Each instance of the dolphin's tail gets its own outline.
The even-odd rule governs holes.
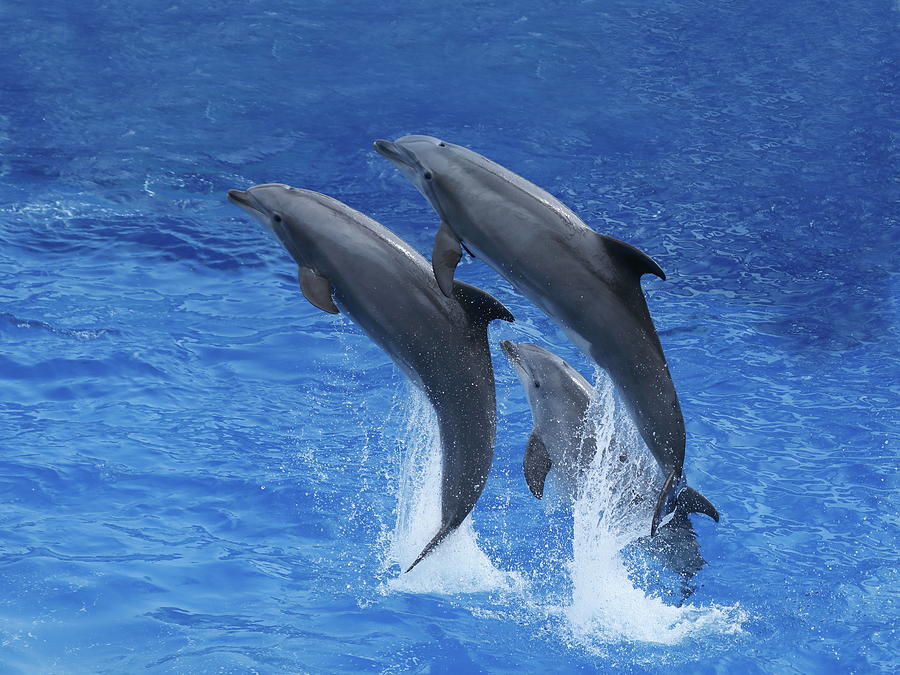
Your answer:
[[[715,522],[719,522],[719,514],[717,510],[706,497],[691,487],[685,487],[679,494],[677,498],[677,509],[685,513],[702,513],[712,518]]]
[[[455,530],[457,526],[450,523],[446,524],[442,524],[438,532],[425,547],[413,563],[407,568],[406,573],[410,572],[412,569],[428,555],[451,533]]]
[[[683,477],[676,479],[674,468],[664,483],[657,501],[651,526],[651,537],[656,535],[657,530],[663,520],[667,515],[676,511],[684,513],[702,513],[711,517],[714,521],[719,522],[719,513],[709,500],[700,493],[692,488],[687,486]]]

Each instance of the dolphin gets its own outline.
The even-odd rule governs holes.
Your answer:
[[[464,147],[429,136],[411,135],[394,141],[376,140],[375,150],[395,164],[431,204],[442,220],[435,240],[432,261],[435,278],[444,294],[451,294],[453,275],[464,249],[484,261],[563,327],[570,339],[610,375],[637,428],[666,477],[651,521],[651,536],[680,500],[683,508],[705,513],[718,521],[718,513],[710,502],[694,491],[687,492],[684,476],[685,428],[679,401],[640,283],[641,276],[650,273],[665,279],[664,272],[652,258],[629,244],[591,230],[571,210],[547,192],[496,163]]]
[[[520,379],[532,412],[533,428],[528,440],[523,461],[525,480],[532,494],[539,499],[543,497],[546,477],[551,469],[566,496],[574,499],[578,492],[578,484],[584,472],[593,459],[596,451],[595,439],[586,427],[588,413],[595,390],[585,378],[560,357],[536,345],[530,344],[518,344],[504,339],[501,347]]]
[[[527,485],[536,498],[542,499],[546,476],[552,470],[557,485],[562,487],[565,495],[573,500],[578,498],[586,471],[596,453],[596,438],[587,422],[591,404],[596,396],[595,388],[574,368],[560,357],[539,346],[506,340],[501,342],[501,347],[518,375],[531,409],[534,427],[527,444],[523,464]],[[700,553],[696,535],[685,511],[677,507],[672,518],[660,525],[656,536],[639,538],[636,542],[644,553],[677,573],[684,580],[681,589],[684,598],[691,593],[688,582],[706,564]],[[617,436],[612,437],[608,461],[626,462],[626,450],[620,446]],[[643,502],[643,495],[634,494],[633,503]]]
[[[486,327],[492,319],[514,320],[512,314],[492,296],[468,284],[455,282],[448,297],[440,290],[426,260],[389,229],[339,201],[320,193],[279,184],[262,184],[243,190],[230,190],[227,198],[272,230],[299,266],[300,290],[310,303],[328,313],[344,312],[386,353],[428,398],[438,417],[442,454],[441,521],[438,531],[406,572],[412,569],[465,520],[482,492],[492,461],[496,423],[495,385]]]
[[[596,453],[596,439],[587,424],[590,407],[596,396],[595,388],[574,368],[562,358],[537,345],[503,340],[501,347],[515,370],[524,389],[532,413],[533,429],[527,444],[523,464],[526,483],[536,498],[542,499],[547,474],[551,469],[569,496],[577,496],[580,481]],[[628,458],[614,435],[611,441],[612,456],[623,462]],[[692,499],[699,499],[692,488],[684,487]],[[687,502],[683,500],[677,504],[679,514]]]
[[[677,508],[671,519],[660,525],[656,536],[646,536],[635,540],[634,545],[651,559],[656,561],[680,576],[679,590],[681,599],[678,603],[679,607],[696,589],[690,584],[693,577],[707,564],[702,555],[696,533],[686,511]],[[654,590],[661,591],[658,585]],[[644,568],[645,574],[650,570]]]

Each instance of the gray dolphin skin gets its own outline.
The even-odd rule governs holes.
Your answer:
[[[266,184],[228,192],[228,199],[271,229],[298,264],[301,290],[310,303],[328,313],[344,312],[377,344],[426,395],[437,413],[442,451],[441,523],[438,531],[407,571],[414,567],[464,521],[473,508],[484,487],[493,456],[496,422],[495,382],[487,338],[487,325],[492,319],[514,320],[510,312],[490,295],[474,287],[456,281],[448,298],[440,289],[426,260],[390,230],[341,202],[319,193],[278,184]]]
[[[501,342],[501,347],[520,379],[532,412],[533,430],[528,440],[523,462],[523,468],[527,485],[535,497],[539,499],[543,497],[547,474],[552,469],[557,482],[569,498],[576,498],[579,482],[596,451],[595,437],[584,427],[595,390],[590,383],[560,357],[536,345],[519,344],[506,340]]]
[[[663,517],[673,512],[678,501],[689,510],[703,512],[718,520],[716,509],[696,491],[687,491],[683,474],[685,431],[680,405],[640,283],[641,276],[650,273],[665,279],[665,274],[656,262],[633,246],[589,229],[571,210],[547,192],[501,166],[464,147],[429,136],[411,135],[393,141],[375,140],[375,150],[395,164],[431,204],[442,220],[431,257],[435,277],[445,295],[451,292],[453,276],[463,248],[482,259],[559,324],[578,347],[610,374],[639,432],[663,471],[665,479],[650,528],[653,535]]]

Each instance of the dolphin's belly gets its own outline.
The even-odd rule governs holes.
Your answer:
[[[632,325],[621,331],[610,331],[594,320],[566,330],[580,350],[601,366],[610,376],[641,436],[661,467],[667,472],[674,468],[680,469],[683,464],[685,440],[684,423],[676,391],[663,355],[656,347],[654,336],[648,335],[644,326]]]
[[[495,387],[486,330],[480,336],[471,332],[467,315],[455,299],[446,299],[437,287],[422,289],[392,270],[383,268],[374,275],[363,274],[361,269],[352,278],[334,279],[336,305],[380,346],[432,403],[438,418],[442,449],[442,501],[443,519],[448,522],[463,518],[473,507],[483,488],[492,459],[496,419]]]
[[[443,296],[427,268],[427,279],[431,286],[423,288],[388,264],[395,261],[387,260],[385,265],[371,273],[358,269],[356,274],[334,280],[334,297],[339,309],[358,325],[434,403],[443,396],[462,396],[479,400],[490,399],[490,405],[484,404],[485,410],[492,410],[494,397],[493,378],[486,332],[480,337],[471,335],[468,317],[455,299]]]
[[[452,339],[455,329],[448,320],[438,312],[430,313],[426,318],[421,315],[422,306],[411,307],[401,296],[386,297],[374,302],[370,299],[362,299],[358,293],[354,293],[345,288],[335,288],[335,300],[337,307],[368,335],[412,381],[419,388],[425,391],[427,387],[427,373],[423,373],[422,357],[427,351],[428,342],[435,340],[434,329]]]

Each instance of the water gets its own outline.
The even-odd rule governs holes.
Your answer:
[[[463,593],[485,593],[490,591],[521,589],[521,580],[517,574],[498,570],[479,547],[471,518],[466,519],[462,525],[442,543],[440,555],[429,555],[407,574],[398,574],[398,570],[405,570],[418,556],[439,529],[441,518],[441,449],[436,415],[424,395],[410,386],[408,390],[408,411],[404,418],[405,435],[398,458],[399,483],[395,493],[397,517],[393,528],[389,530],[386,565],[383,571],[388,576],[387,591],[452,594]]]
[[[894,2],[681,2],[364,3],[50,2],[0,5],[0,440],[0,671],[6,673],[671,672],[894,672],[897,668],[897,331],[897,68],[898,10]],[[226,190],[274,180],[323,191],[367,212],[428,254],[438,225],[432,211],[399,173],[369,148],[372,139],[424,131],[476,149],[558,195],[596,229],[638,245],[661,263],[669,279],[643,282],[684,409],[688,432],[687,476],[723,514],[721,524],[693,517],[704,565],[682,603],[657,563],[640,559],[640,529],[600,506],[617,495],[599,463],[574,514],[532,498],[520,473],[530,421],[524,394],[497,346],[501,339],[541,343],[589,374],[592,370],[556,328],[478,260],[463,262],[457,276],[497,294],[519,320],[490,328],[498,383],[498,442],[491,477],[470,521],[422,568],[402,577],[401,566],[434,528],[434,435],[427,411],[386,358],[344,317],[327,316],[303,301],[287,254],[224,198]],[[617,423],[614,400],[598,412],[598,435]]]

